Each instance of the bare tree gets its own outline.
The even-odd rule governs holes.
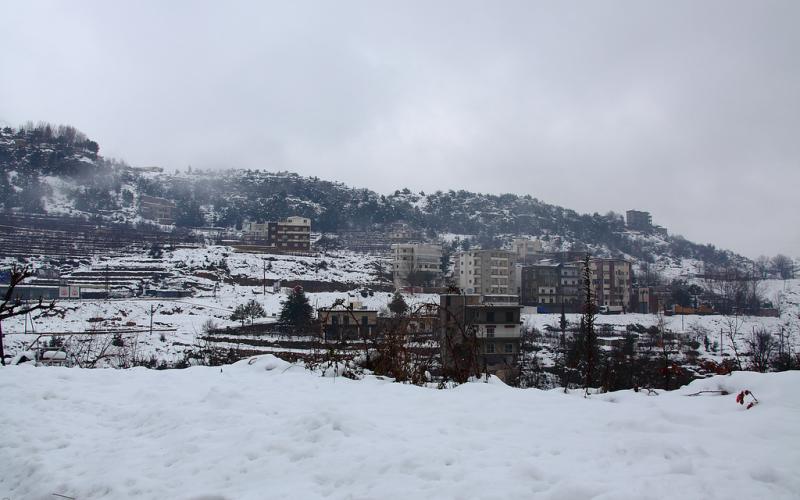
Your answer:
[[[795,269],[794,262],[791,258],[783,254],[779,254],[772,258],[772,265],[775,270],[780,277],[780,278],[784,280],[793,278]]]
[[[758,275],[763,279],[768,278],[772,267],[771,259],[766,256],[762,255],[755,259],[754,263],[755,269]]]
[[[776,347],[776,343],[770,333],[763,328],[753,331],[750,338],[747,342],[751,358],[751,369],[762,373],[768,371],[771,365],[774,351]]]
[[[740,330],[744,322],[739,316],[729,316],[725,318],[725,325],[724,332],[729,342],[732,352],[733,350],[735,363],[738,370],[742,370],[741,354],[739,344],[741,334]]]
[[[11,271],[9,284],[0,304],[0,364],[5,365],[5,357],[3,341],[2,324],[3,320],[16,316],[25,315],[37,310],[50,310],[55,309],[55,301],[45,303],[41,296],[37,302],[31,303],[22,301],[19,297],[14,298],[14,288],[33,274],[29,266],[25,266],[21,268],[14,266]]]

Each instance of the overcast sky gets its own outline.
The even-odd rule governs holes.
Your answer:
[[[482,192],[527,194],[583,212],[650,210],[655,222],[692,240],[728,248],[752,257],[780,252],[800,255],[800,2],[486,2],[210,2],[4,1],[0,1],[0,122],[16,126],[28,120],[73,124],[101,144],[101,153],[144,166],[288,170],[388,193],[403,187],[427,191],[463,188]]]

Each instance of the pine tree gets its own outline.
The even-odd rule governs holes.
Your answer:
[[[230,317],[231,321],[240,321],[243,327],[245,322],[247,318],[247,306],[244,304],[239,304],[234,310]]]
[[[312,320],[313,310],[305,293],[301,286],[296,286],[288,296],[286,301],[283,302],[282,309],[280,313],[279,319],[282,323],[290,325],[296,330],[302,330],[307,329]]]
[[[399,291],[396,291],[391,301],[388,306],[389,310],[396,316],[403,316],[407,312],[409,308],[402,295]]]
[[[584,310],[581,319],[581,326],[584,358],[583,363],[584,387],[585,394],[588,395],[589,389],[593,383],[596,364],[597,352],[597,339],[594,326],[596,313],[596,307],[592,290],[591,283],[590,256],[587,254],[584,260],[583,278],[582,283],[584,295]]]

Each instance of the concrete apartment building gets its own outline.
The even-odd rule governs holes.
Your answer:
[[[423,286],[440,280],[442,275],[442,248],[438,245],[415,243],[391,244],[392,258],[392,269],[393,281],[396,288],[400,288],[408,286]]]
[[[520,303],[527,306],[535,306],[543,312],[556,313],[560,312],[563,303],[565,312],[580,312],[582,302],[580,293],[581,275],[581,266],[575,263],[567,264],[552,262],[541,262],[537,264],[518,266],[519,274]]]
[[[285,219],[276,222],[254,223],[244,223],[244,239],[249,242],[258,243],[288,252],[310,252],[310,237],[311,219],[297,216],[291,216]]]
[[[630,310],[632,283],[631,262],[621,259],[594,258],[590,260],[591,284],[592,290],[595,296],[595,301],[598,306],[608,306],[613,310],[626,311]]]
[[[454,278],[456,285],[466,293],[482,295],[516,294],[517,289],[515,273],[516,254],[505,250],[493,250],[477,250],[461,252],[455,255]]]
[[[165,225],[173,224],[175,215],[176,205],[172,200],[144,195],[139,195],[139,207],[140,215],[144,218],[152,220]]]
[[[549,261],[535,264],[518,266],[520,303],[526,306],[536,306],[541,312],[556,313],[560,312],[562,303],[566,312],[581,312],[585,300],[583,288],[583,262],[559,263]],[[597,306],[606,306],[613,312],[631,311],[632,302],[636,302],[632,296],[631,271],[631,263],[621,259],[609,259],[595,258],[590,260],[591,286]]]
[[[564,307],[564,312],[581,312],[583,300],[581,294],[582,272],[583,268],[582,264],[574,263],[560,264],[560,291],[559,295]]]
[[[482,297],[477,294],[445,294],[440,296],[440,332],[443,350],[442,355],[445,365],[453,363],[455,357],[464,354],[459,348],[474,335],[477,361],[483,369],[504,379],[513,374],[519,356],[521,332],[520,307],[517,297],[513,295],[487,295]],[[448,352],[448,345],[453,352]]]
[[[542,263],[538,264],[521,266],[520,271],[520,303],[524,305],[533,306],[543,306],[560,304],[561,274],[560,269],[561,265],[556,263]],[[548,310],[547,312],[556,312]]]
[[[523,238],[514,238],[512,245],[512,249],[516,256],[518,262],[532,262],[542,257],[543,249],[541,241],[533,239]]]
[[[626,213],[626,226],[630,229],[641,231],[652,231],[652,219],[650,213],[645,211],[629,210]]]

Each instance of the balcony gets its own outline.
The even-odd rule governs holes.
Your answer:
[[[477,338],[519,338],[521,335],[521,325],[513,323],[511,324],[478,324],[472,325]]]

